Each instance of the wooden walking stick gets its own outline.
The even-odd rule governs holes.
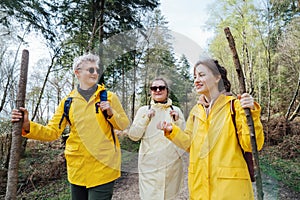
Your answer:
[[[17,199],[18,174],[19,164],[21,151],[22,139],[21,133],[22,131],[23,120],[19,120],[21,121],[13,123],[12,140],[12,144],[11,144],[9,164],[8,171],[7,185],[6,192],[5,200],[13,200]],[[22,107],[24,107],[25,101],[27,78],[28,66],[29,54],[28,50],[23,50],[22,55],[21,67],[19,83],[18,88],[18,92],[17,96],[16,105],[17,108]]]
[[[250,138],[252,150],[255,166],[256,190],[257,188],[257,199],[259,200],[263,200],[263,194],[262,181],[260,169],[259,164],[257,145],[256,141],[254,124],[250,109],[251,108],[246,108],[244,109],[247,119],[247,123],[249,127],[250,131]],[[229,46],[233,54],[233,59],[236,70],[238,75],[240,91],[241,94],[245,93],[246,91],[245,79],[244,76],[236,49],[234,39],[228,26],[224,30],[227,39],[229,43]]]

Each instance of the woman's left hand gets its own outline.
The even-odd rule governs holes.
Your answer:
[[[254,99],[253,98],[250,94],[246,93],[243,94],[239,97],[242,108],[246,108],[255,109],[254,103]]]
[[[179,119],[179,115],[177,111],[173,110],[171,110],[170,113],[171,117],[175,120],[173,121],[177,121]]]

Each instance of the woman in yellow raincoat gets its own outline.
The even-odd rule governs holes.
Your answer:
[[[163,119],[169,122],[173,122],[183,129],[185,125],[185,119],[180,109],[176,106],[172,105],[172,101],[168,97],[169,89],[166,81],[160,77],[151,82],[151,88],[150,86],[152,100],[149,106],[142,106],[138,111],[128,133],[129,138],[135,141],[141,140],[139,151],[138,170],[139,168],[139,188],[140,198],[143,200],[159,200],[176,199],[176,196],[180,191],[183,179],[183,165],[181,157],[184,151],[179,148],[163,136],[162,131],[157,129],[156,124]]]
[[[71,184],[71,195],[73,200],[103,199],[107,200],[112,198],[114,182],[120,175],[120,166],[121,160],[120,145],[118,139],[115,135],[113,129],[123,130],[129,125],[129,121],[116,94],[107,91],[107,99],[101,101],[100,96],[105,90],[104,85],[98,85],[99,71],[98,65],[99,57],[92,54],[87,54],[74,59],[73,68],[75,74],[79,82],[79,86],[75,89],[66,97],[61,101],[53,117],[46,126],[28,120],[28,109],[22,108],[12,110],[12,122],[19,121],[22,117],[22,112],[24,112],[24,120],[22,134],[25,137],[38,140],[47,141],[52,141],[59,138],[68,123],[71,129],[69,136],[66,142],[65,155],[67,163],[68,180]],[[65,103],[69,96],[72,100],[69,112],[69,120],[65,116],[61,122],[64,111]]]
[[[157,124],[157,128],[164,130],[165,136],[177,145],[190,153],[188,183],[191,200],[244,200],[254,199],[251,180],[241,149],[248,152],[251,152],[251,146],[248,126],[243,108],[251,108],[251,113],[253,118],[258,149],[262,148],[264,140],[263,128],[260,119],[260,107],[248,93],[242,94],[240,100],[231,101],[235,98],[224,94],[230,91],[230,83],[227,77],[227,72],[225,68],[219,65],[217,61],[210,59],[200,61],[195,65],[194,70],[195,79],[194,83],[197,93],[203,96],[202,104],[195,105],[191,111],[187,122],[186,129],[183,131],[174,124],[161,121]],[[232,118],[233,107],[236,113],[235,117],[236,129]]]

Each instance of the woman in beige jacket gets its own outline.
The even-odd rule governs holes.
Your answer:
[[[169,89],[165,80],[161,78],[157,78],[152,83],[150,88],[152,100],[149,106],[142,106],[138,111],[128,133],[129,138],[135,141],[141,140],[139,151],[138,170],[139,168],[139,188],[140,198],[143,200],[159,200],[174,199],[179,192],[182,184],[183,176],[183,165],[181,157],[184,152],[166,138],[164,136],[162,131],[157,129],[156,125],[158,122],[163,120],[174,123],[183,129],[185,126],[185,120],[181,110],[177,107],[172,105],[172,101],[168,97]]]

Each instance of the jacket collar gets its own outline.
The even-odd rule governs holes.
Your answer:
[[[220,94],[220,95],[215,101],[211,107],[210,113],[211,112],[217,112],[221,110],[227,103],[236,98],[232,96],[227,96],[223,94]],[[203,106],[202,107],[203,109]]]
[[[153,98],[150,103],[151,106],[153,106],[165,108],[170,107],[172,104],[172,100],[168,98],[166,103],[158,103],[154,102]]]
[[[223,94],[221,94],[214,102],[210,109],[210,113],[216,113],[220,111],[227,103],[236,98],[232,96],[227,96]],[[204,116],[206,115],[206,111],[203,105],[199,104],[197,104],[195,109],[192,110],[192,114],[202,120],[204,120],[203,117]]]
[[[99,97],[99,93],[103,90],[105,90],[105,85],[103,84],[99,85],[101,84],[97,84],[97,88],[94,94],[95,98],[98,94]],[[78,91],[77,88],[73,90],[69,93],[68,97],[69,96],[72,97],[76,97],[81,96]]]

